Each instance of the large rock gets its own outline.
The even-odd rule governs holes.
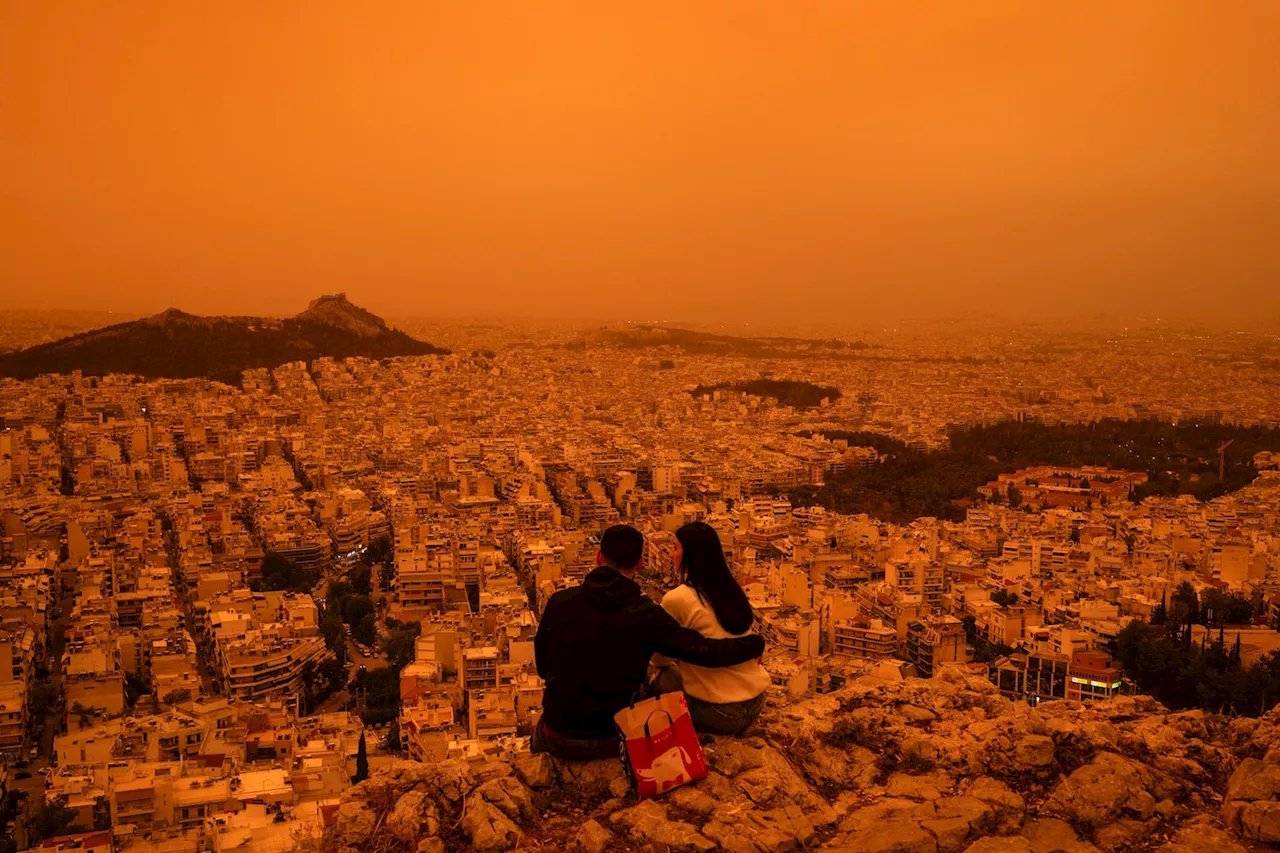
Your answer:
[[[610,821],[625,831],[632,840],[640,844],[652,844],[676,851],[691,851],[695,853],[706,853],[716,848],[716,844],[699,832],[697,827],[685,822],[670,820],[663,806],[652,800],[646,800],[635,806],[616,812],[610,817]]]
[[[499,851],[512,849],[518,841],[522,834],[517,821],[528,820],[536,815],[529,790],[514,776],[503,776],[490,779],[479,786],[467,797],[462,819],[463,829],[470,835],[477,851]]]
[[[582,853],[603,853],[610,848],[613,841],[613,834],[597,821],[593,819],[585,822],[579,830],[574,839],[574,846]]]
[[[925,724],[930,723],[938,719],[938,714],[931,710],[914,705],[903,705],[898,710],[901,717],[908,722],[914,724]]]
[[[937,773],[917,776],[895,771],[889,778],[885,787],[887,794],[892,797],[902,797],[926,800],[937,800],[945,794],[953,792],[955,788],[955,782],[945,774]]]
[[[1280,792],[1280,765],[1267,763],[1253,758],[1249,758],[1244,760],[1229,779],[1226,795],[1226,801],[1238,800],[1253,801],[1275,799]]]
[[[839,825],[840,832],[824,849],[835,851],[866,851],[870,853],[958,853],[969,840],[995,828],[997,822],[996,809],[989,803],[974,797],[944,797],[920,803],[907,799],[890,797],[851,812]]]
[[[481,798],[469,801],[461,822],[462,827],[471,838],[476,850],[485,853],[489,851],[503,851],[513,849],[521,836],[521,831],[507,815],[500,809]]]
[[[989,777],[982,776],[972,781],[963,793],[968,796],[990,804],[995,810],[998,821],[998,828],[1001,832],[1010,833],[1016,830],[1023,823],[1026,807],[1025,799],[1009,787],[1005,782]]]
[[[834,838],[820,849],[829,853],[938,853],[938,842],[935,836],[917,823],[906,821],[893,821],[879,824],[855,833],[842,833]]]
[[[548,788],[556,783],[556,771],[554,759],[546,753],[521,755],[515,762],[515,770],[524,783],[534,789]]]
[[[604,759],[582,762],[572,762],[553,759],[562,786],[591,795],[599,795],[604,793],[625,792],[629,785],[620,759]]]
[[[1009,836],[1005,837],[991,836],[979,840],[968,847],[964,853],[1031,853],[1031,848],[1027,839],[1020,836]]]
[[[1272,801],[1251,802],[1241,810],[1240,817],[1241,832],[1247,838],[1270,844],[1280,843],[1280,802]]]
[[[439,817],[437,805],[430,795],[422,791],[410,791],[398,799],[386,821],[387,830],[396,838],[405,842],[416,842],[424,836],[436,836],[439,831]]]
[[[1269,843],[1280,841],[1280,803],[1275,801],[1280,792],[1280,766],[1253,758],[1248,758],[1242,762],[1229,779],[1223,807],[1223,818],[1227,825],[1248,838]]]
[[[335,822],[339,842],[348,848],[357,847],[365,843],[375,827],[377,817],[364,801],[357,800],[344,802],[339,807]]]
[[[1245,848],[1224,831],[1205,823],[1196,823],[1184,827],[1177,832],[1169,842],[1159,848],[1159,853],[1246,853]]]
[[[1099,828],[1095,834],[1095,840],[1098,847],[1105,851],[1113,851],[1126,849],[1133,846],[1149,834],[1151,828],[1146,822],[1129,818],[1121,818]]]
[[[1055,746],[1052,738],[1040,735],[1029,735],[1022,738],[1015,747],[1014,759],[1018,765],[1028,768],[1040,768],[1053,764],[1055,755]]]
[[[1028,839],[1033,853],[1097,853],[1096,848],[1091,843],[1080,840],[1074,828],[1068,823],[1062,820],[1050,818],[1044,818],[1028,822],[1023,828],[1021,834]]]
[[[1050,815],[1061,815],[1086,828],[1100,828],[1123,816],[1150,818],[1155,812],[1156,802],[1177,786],[1167,780],[1160,779],[1152,768],[1113,753],[1101,753],[1091,763],[1078,769],[1058,785],[1044,807],[1044,812]]]

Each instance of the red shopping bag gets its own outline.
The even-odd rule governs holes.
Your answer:
[[[682,785],[705,778],[707,774],[706,761],[689,713],[683,692],[671,692],[630,705],[615,715],[615,722],[624,742],[623,752],[624,764],[641,800],[651,798]]]

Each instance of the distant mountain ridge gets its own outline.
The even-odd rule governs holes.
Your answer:
[[[0,376],[28,379],[42,374],[81,371],[86,375],[135,374],[150,378],[210,378],[236,385],[245,369],[272,367],[292,361],[359,356],[377,358],[449,353],[445,350],[389,327],[381,318],[355,305],[341,294],[321,296],[295,317],[281,319],[245,316],[198,316],[172,308],[151,317],[97,329],[11,353],[0,354]]]

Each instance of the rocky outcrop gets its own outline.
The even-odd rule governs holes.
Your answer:
[[[1230,720],[1198,712],[1171,713],[1147,697],[1122,698],[1092,705],[1060,701],[1033,708],[1008,701],[982,680],[949,671],[933,679],[891,683],[859,678],[840,691],[767,710],[754,737],[705,739],[709,777],[652,801],[637,802],[617,759],[571,765],[540,755],[470,764],[397,762],[350,789],[322,843],[325,853],[544,850],[770,853],[817,849],[831,853],[1080,853],[1159,849],[1161,853],[1242,853],[1258,843],[1280,843],[1280,712],[1258,720]]]

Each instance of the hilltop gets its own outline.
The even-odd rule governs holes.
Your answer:
[[[444,353],[448,352],[389,327],[382,319],[350,302],[343,294],[321,296],[295,317],[285,319],[242,316],[197,316],[174,309],[143,319],[104,327],[0,356],[0,376],[28,379],[41,374],[80,371],[87,375],[135,374],[150,378],[208,378],[236,384],[245,369],[272,367],[291,361],[358,356],[377,358]]]
[[[756,853],[814,850],[836,853],[1085,853],[1148,849],[1164,853],[1244,853],[1280,839],[1280,711],[1255,719],[1230,719],[1198,711],[1172,713],[1148,697],[1124,697],[1088,705],[1060,699],[1033,707],[1005,699],[988,681],[948,668],[933,678],[893,681],[863,676],[834,692],[767,709],[752,737],[704,739],[710,776],[652,801],[637,804],[617,759],[568,765],[543,755],[425,764],[397,760],[346,792],[333,824],[316,844],[320,853],[440,853],[444,851],[712,851]]]

